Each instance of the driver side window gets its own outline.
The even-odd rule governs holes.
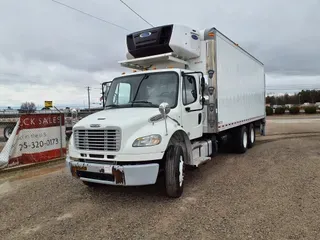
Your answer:
[[[195,102],[197,99],[197,94],[196,79],[192,76],[186,76],[183,78],[182,89],[182,100],[184,105],[188,105]]]
[[[130,100],[131,86],[129,83],[125,83],[121,82],[117,85],[116,90],[113,99],[113,103],[116,104],[125,104],[129,103]]]

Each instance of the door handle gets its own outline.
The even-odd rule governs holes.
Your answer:
[[[186,107],[185,109],[188,113],[190,111],[190,107]]]

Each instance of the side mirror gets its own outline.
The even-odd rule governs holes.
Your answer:
[[[171,109],[170,108],[169,104],[165,102],[164,102],[160,104],[159,107],[159,111],[163,118],[166,118],[168,113],[169,113]]]

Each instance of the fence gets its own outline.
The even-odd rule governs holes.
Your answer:
[[[54,112],[48,113],[44,111],[40,113],[36,113],[24,114],[19,117],[17,122],[7,123],[0,131],[0,168],[13,166],[47,161],[59,158],[64,158],[66,153],[66,145],[67,139],[65,119],[64,113]]]

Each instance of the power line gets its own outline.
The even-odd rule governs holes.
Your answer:
[[[103,19],[95,16],[93,15],[78,9],[73,7],[60,2],[55,0],[50,0],[56,3],[66,7],[75,11],[79,12],[83,14],[91,17],[106,23],[122,29],[127,31],[132,32],[132,31],[119,25],[113,23]]]
[[[145,22],[152,27],[154,27],[154,26],[140,15],[135,11],[127,4],[122,0],[119,1],[122,3],[133,12]]]

